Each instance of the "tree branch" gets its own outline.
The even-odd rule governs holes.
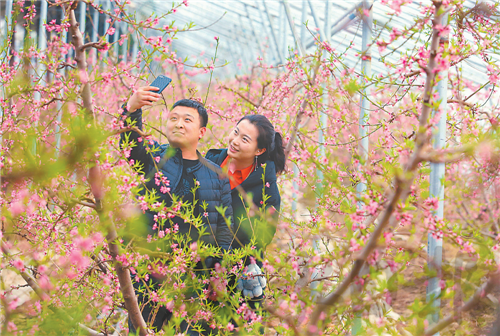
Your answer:
[[[424,161],[435,163],[440,163],[455,162],[460,160],[464,158],[467,154],[471,154],[473,152],[474,146],[470,145],[464,145],[466,146],[461,146],[453,148],[446,150],[439,150],[429,149],[420,155],[423,162]]]
[[[87,49],[88,48],[92,48],[92,47],[98,50],[102,50],[106,48],[106,43],[104,43],[101,41],[99,42],[90,42],[85,44],[80,47],[80,51],[83,51]]]
[[[255,103],[248,98],[243,95],[239,92],[235,90],[224,85],[223,84],[222,88],[236,95],[253,106],[254,108],[258,108],[260,105],[260,103]]]
[[[290,139],[286,147],[285,152],[285,162],[286,162],[295,142],[300,124],[305,111],[306,106],[309,104],[309,100],[311,95],[312,94],[308,92],[304,98],[296,115],[295,122],[291,134]],[[314,86],[316,80],[316,76],[320,67],[321,63],[319,59],[313,71],[313,76],[309,85]]]
[[[445,318],[441,319],[439,322],[428,329],[424,333],[420,333],[420,335],[431,336],[436,334],[443,329],[458,319],[461,314],[470,310],[476,306],[480,301],[480,299],[484,297],[495,288],[498,284],[499,278],[499,274],[497,273],[490,277],[486,283],[478,289],[472,297],[462,306],[449,315]]]
[[[26,271],[18,270],[21,276],[27,284],[36,294],[40,299],[44,301],[49,300],[50,296],[42,290],[34,278],[29,274]],[[91,336],[105,336],[104,334],[96,331],[78,322],[78,326],[83,329]],[[4,254],[10,258],[11,252],[7,246],[0,239],[0,249]],[[57,307],[53,306],[48,308],[53,311],[58,309]],[[69,320],[73,320],[72,316],[66,315]]]
[[[366,260],[376,247],[378,240],[387,226],[391,226],[395,223],[395,219],[392,215],[398,204],[405,201],[409,193],[409,188],[412,184],[414,179],[414,173],[422,159],[422,153],[429,141],[426,131],[432,104],[431,103],[433,87],[435,84],[436,74],[434,71],[437,65],[436,58],[438,52],[440,36],[439,31],[435,28],[441,21],[444,11],[440,10],[442,2],[435,2],[435,16],[433,22],[433,32],[430,47],[430,53],[428,65],[429,74],[426,79],[424,94],[421,112],[419,119],[419,129],[415,139],[415,149],[405,168],[405,180],[400,176],[396,175],[395,180],[395,190],[387,206],[381,214],[377,225],[364,248],[356,259],[350,272],[338,286],[334,292],[319,300],[318,304],[311,316],[309,324],[310,330],[315,330],[318,332],[317,326],[319,321],[320,314],[329,307],[336,304],[359,274]],[[376,217],[372,216],[365,220],[371,223],[375,222]]]
[[[114,223],[109,223],[107,238],[110,253],[114,261],[116,271],[120,285],[120,289],[124,298],[126,308],[133,324],[139,332],[140,336],[147,336],[147,326],[142,316],[134,290],[128,268],[124,267],[117,259],[119,252],[117,241],[118,239]],[[66,10],[66,14],[69,18],[70,28],[69,28],[72,38],[72,43],[75,48],[75,58],[80,76],[86,79],[86,81],[82,80],[83,84],[81,96],[84,108],[87,114],[94,117],[90,86],[88,82],[88,75],[86,57],[84,49],[83,37],[81,32],[73,9],[67,5]],[[95,206],[101,222],[105,220],[103,214],[101,201],[103,197],[102,178],[100,170],[98,166],[94,165],[89,170],[89,181],[92,193],[95,198]]]
[[[302,335],[295,324],[295,321],[289,316],[284,316],[278,313],[274,307],[270,306],[266,306],[265,309],[273,315],[274,315],[280,319],[280,320],[284,320],[292,329],[295,335]]]

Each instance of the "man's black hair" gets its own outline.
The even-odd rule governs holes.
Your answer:
[[[193,108],[197,110],[200,118],[200,127],[206,127],[208,122],[208,114],[204,106],[200,102],[190,99],[183,99],[178,101],[173,104],[172,109],[173,109],[178,106]]]

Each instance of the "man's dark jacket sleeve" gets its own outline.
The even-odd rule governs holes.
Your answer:
[[[149,166],[152,165],[152,159],[151,155],[147,150],[146,139],[141,138],[138,132],[132,131],[128,131],[120,134],[120,145],[121,147],[128,142],[132,145],[132,148],[128,160],[134,160],[134,162],[139,163],[140,168],[143,174],[146,174]],[[124,127],[133,126],[138,128],[139,130],[143,131],[142,115],[142,111],[143,110],[139,109],[131,113],[128,112],[124,104],[123,109],[122,117],[124,120]],[[130,122],[127,122],[127,119],[130,119]]]
[[[217,237],[216,237],[218,245],[225,250],[229,250],[233,239],[233,226],[232,228],[233,216],[232,201],[230,184],[228,178],[226,177],[220,180],[221,188],[221,205],[225,210],[224,217],[222,214],[218,216],[217,231]],[[229,219],[229,225],[227,224],[225,219]]]

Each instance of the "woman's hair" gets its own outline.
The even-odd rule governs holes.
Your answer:
[[[277,174],[282,173],[285,169],[285,156],[282,137],[280,133],[275,132],[274,128],[270,121],[265,116],[256,114],[254,115],[247,115],[240,119],[237,124],[244,120],[246,120],[255,126],[259,133],[257,141],[258,147],[260,149],[266,149],[266,151],[258,157],[258,164],[264,163],[268,160],[274,161]]]

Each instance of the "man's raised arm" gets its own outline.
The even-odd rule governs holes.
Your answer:
[[[151,91],[158,89],[155,87],[147,86],[140,88],[132,95],[127,104],[123,106],[124,111],[123,111],[122,115],[124,119],[124,126],[127,127],[131,126],[136,128],[141,131],[143,130],[142,119],[142,106],[152,106],[161,96],[158,94]],[[133,130],[120,133],[120,146],[129,143],[133,144],[129,155],[128,160],[134,160],[134,162],[139,164],[143,173],[147,173],[144,170],[151,159],[151,154],[147,153],[146,139],[142,139],[141,135]]]

